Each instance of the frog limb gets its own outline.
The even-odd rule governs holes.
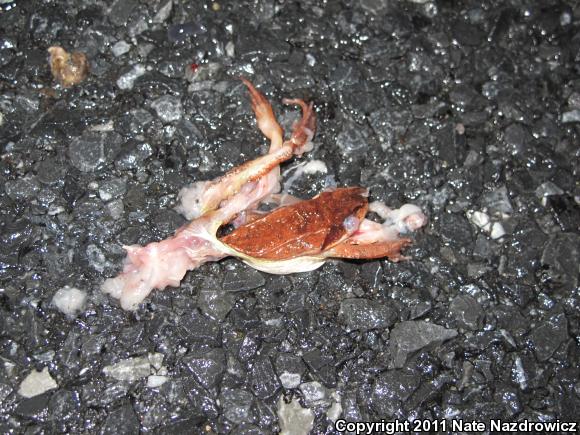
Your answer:
[[[301,120],[294,125],[292,136],[289,140],[283,141],[283,132],[274,115],[271,105],[267,100],[249,81],[242,79],[250,92],[251,102],[260,130],[271,141],[269,153],[234,168],[224,175],[213,181],[206,181],[196,182],[181,190],[178,195],[181,204],[177,206],[177,211],[185,215],[189,219],[193,219],[219,207],[220,203],[240,191],[244,184],[259,180],[260,188],[265,197],[272,193],[278,192],[280,188],[279,182],[280,176],[279,164],[291,158],[294,154],[300,155],[308,149],[312,149],[311,141],[316,122],[312,104],[308,105],[300,99],[286,100],[290,103],[299,105],[303,112]]]
[[[258,201],[270,194],[279,190],[279,179],[280,175],[279,164],[289,159],[294,155],[301,155],[312,147],[311,140],[313,136],[316,122],[312,104],[307,104],[299,99],[284,100],[286,104],[298,104],[302,109],[302,119],[294,125],[291,138],[283,143],[279,148],[272,146],[269,153],[236,167],[223,176],[210,183],[202,197],[201,214],[216,209],[223,200],[230,197],[239,191],[244,184],[258,180],[259,189],[262,193],[262,197],[255,199]],[[265,117],[269,118],[267,124],[276,123],[271,107],[262,95],[263,101],[254,104],[257,108],[255,113],[259,121]],[[268,130],[264,126],[263,134],[274,134],[272,130]],[[265,103],[269,106],[269,110],[261,110]],[[252,87],[254,93],[261,95],[256,89]]]
[[[427,219],[418,206],[407,203],[398,209],[391,209],[381,202],[376,201],[369,204],[369,211],[375,212],[385,221],[381,224],[368,219],[364,219],[353,236],[323,253],[328,257],[358,259],[388,258],[392,261],[398,261],[408,259],[408,257],[403,256],[400,251],[411,243],[411,239],[402,237],[401,234],[405,234],[416,230],[423,226],[427,223]]]
[[[356,244],[353,240],[349,239],[335,246],[324,253],[326,257],[354,259],[368,259],[389,258],[391,261],[396,262],[401,260],[408,259],[408,257],[402,256],[400,251],[404,248],[412,243],[411,239],[405,238],[399,238],[394,240],[365,244]]]
[[[128,310],[134,310],[150,293],[155,288],[162,290],[168,286],[177,287],[187,272],[196,268],[207,261],[216,261],[232,253],[216,238],[216,233],[219,227],[233,219],[238,213],[259,199],[264,194],[258,183],[248,183],[235,195],[223,203],[221,207],[206,214],[194,220],[177,230],[174,236],[159,242],[153,242],[143,247],[139,246],[126,246],[127,255],[122,273],[115,277],[105,280],[102,286],[103,291],[120,300],[121,308]]]
[[[382,203],[376,201],[369,204],[369,210],[378,214],[385,221],[381,224],[367,219],[363,220],[358,230],[351,239],[352,243],[363,244],[367,244],[379,242],[390,242],[400,239],[400,234],[404,234],[415,231],[423,226],[427,223],[427,219],[418,206],[411,204],[406,204],[398,209],[391,209]]]

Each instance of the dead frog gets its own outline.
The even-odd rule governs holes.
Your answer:
[[[366,189],[358,187],[341,188],[324,192],[309,200],[285,199],[285,195],[276,195],[280,189],[280,163],[313,148],[311,142],[315,127],[315,117],[312,105],[300,100],[285,100],[285,103],[296,104],[302,108],[302,118],[294,126],[290,139],[284,141],[282,131],[267,100],[250,82],[244,80],[252,98],[252,105],[260,130],[270,141],[270,148],[267,154],[233,169],[215,181],[197,182],[179,192],[181,203],[177,210],[193,220],[176,231],[175,235],[160,242],[153,242],[145,246],[126,246],[127,256],[122,273],[105,281],[102,286],[103,291],[119,299],[123,309],[135,309],[154,288],[162,289],[168,286],[178,287],[186,272],[208,261],[215,261],[228,256],[235,256],[255,268],[268,273],[281,274],[310,271],[320,267],[328,258],[389,258],[396,261],[402,258],[401,251],[411,240],[399,235],[414,230],[426,224],[426,218],[418,207],[407,204],[397,210],[391,210],[381,203],[368,203]],[[277,200],[280,206],[265,216],[256,211],[259,204]],[[238,227],[228,235],[218,238],[218,230],[229,222]],[[385,221],[381,224],[364,218],[369,210],[376,212]]]
[[[350,187],[323,192],[312,199],[298,202],[292,205],[281,207],[238,228],[228,235],[218,239],[223,244],[222,250],[230,255],[238,257],[251,266],[262,271],[275,274],[283,274],[308,271],[318,268],[329,258],[371,259],[388,257],[391,261],[398,261],[403,258],[400,250],[411,243],[411,239],[398,237],[400,234],[412,231],[424,225],[427,220],[418,207],[409,205],[394,211],[389,210],[382,225],[365,219],[369,206],[367,199],[368,193],[366,188]],[[374,209],[380,203],[373,203]]]

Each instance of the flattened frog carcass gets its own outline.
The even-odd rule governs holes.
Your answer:
[[[301,106],[302,118],[294,125],[291,137],[286,141],[268,100],[245,79],[259,128],[271,142],[268,154],[242,164],[215,180],[197,182],[180,192],[181,205],[177,209],[192,221],[177,230],[169,239],[142,246],[125,246],[127,256],[122,273],[105,281],[102,286],[103,291],[118,299],[124,309],[136,309],[154,288],[177,287],[188,270],[192,270],[209,261],[216,261],[227,256],[236,256],[253,267],[266,272],[280,274],[309,271],[318,268],[329,258],[389,258],[396,261],[402,258],[400,250],[410,243],[410,239],[400,237],[400,233],[412,231],[425,224],[426,218],[417,206],[407,205],[393,211],[381,203],[367,203],[367,189],[356,187],[342,188],[322,193],[310,200],[293,200],[291,205],[283,205],[264,216],[256,217],[256,209],[261,203],[272,202],[280,188],[280,163],[312,149],[311,141],[316,124],[313,106],[298,99],[283,101]],[[230,234],[220,238],[216,235],[219,229],[230,222],[239,226]],[[368,210],[374,211],[385,220],[383,224],[365,219]]]
[[[310,200],[300,201],[292,205],[281,207],[240,227],[220,240],[225,245],[223,250],[231,250],[229,255],[235,255],[256,269],[271,273],[279,274],[308,271],[318,268],[329,258],[342,258],[364,259],[389,257],[394,262],[403,258],[400,253],[401,249],[410,244],[411,239],[398,237],[399,233],[415,230],[418,223],[421,227],[426,219],[419,209],[412,208],[404,217],[399,216],[386,227],[365,219],[369,207],[367,199],[368,193],[366,189],[358,187],[350,187],[323,192]]]

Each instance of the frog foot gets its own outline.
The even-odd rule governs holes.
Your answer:
[[[312,103],[308,104],[301,99],[283,99],[283,104],[294,105],[300,105],[302,112],[302,118],[293,125],[293,132],[290,141],[294,146],[294,154],[300,156],[304,153],[312,150],[313,148],[312,139],[314,135],[316,127],[316,119]]]

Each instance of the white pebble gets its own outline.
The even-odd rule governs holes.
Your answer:
[[[478,211],[476,211],[468,215],[469,220],[475,225],[480,228],[486,230],[487,230],[490,223],[490,217],[486,213]]]
[[[59,387],[55,380],[51,376],[46,366],[41,372],[35,371],[31,371],[28,375],[22,382],[19,387],[18,392],[21,396],[28,398],[34,397],[52,389]]]
[[[302,407],[297,399],[292,400],[290,403],[286,403],[281,395],[277,407],[277,413],[279,421],[281,435],[305,435],[309,434],[313,427],[314,419],[314,413],[308,408],[302,408]]]
[[[114,200],[107,204],[107,208],[112,218],[116,220],[121,218],[124,212],[124,206],[123,201],[119,199],[120,200]]]
[[[102,369],[104,374],[117,380],[124,381],[133,381],[138,380],[151,374],[151,366],[148,357],[144,356],[145,357],[137,357],[125,359],[111,365],[106,366]]]
[[[490,235],[490,237],[494,240],[500,239],[502,237],[506,234],[506,230],[500,222],[493,222],[488,214],[480,211],[475,211],[469,212],[467,214],[468,219],[476,226]]]
[[[301,375],[297,373],[290,373],[286,371],[284,371],[280,376],[280,380],[284,388],[290,389],[295,388],[296,388],[300,385],[301,381]]]
[[[131,50],[131,45],[126,42],[122,40],[116,43],[112,46],[111,50],[114,56],[117,57],[122,55],[126,53]]]
[[[156,14],[153,19],[153,23],[160,24],[166,21],[170,15],[172,10],[173,4],[172,0],[169,0],[162,6]]]
[[[83,310],[87,299],[87,296],[85,292],[77,288],[66,286],[56,292],[52,299],[52,304],[61,312],[68,316],[74,316]]]
[[[500,238],[504,236],[506,232],[502,224],[498,222],[497,222],[492,225],[490,234],[491,238],[495,240]]]
[[[168,376],[156,375],[149,375],[147,379],[147,387],[150,388],[156,388],[162,385],[168,380]]]
[[[341,398],[339,392],[335,390],[332,394],[333,403],[330,408],[326,411],[326,415],[328,419],[334,423],[339,418],[342,413]]]
[[[123,90],[128,90],[133,88],[135,80],[141,76],[145,74],[146,70],[144,66],[140,64],[136,64],[131,70],[119,77],[116,83],[119,88]]]
[[[103,373],[108,376],[120,381],[135,381],[148,376],[148,381],[154,370],[157,371],[161,368],[164,356],[162,353],[155,353],[139,357],[135,357],[122,360],[116,363],[103,368]]]
[[[225,49],[226,53],[228,57],[233,58],[235,55],[235,46],[233,42],[230,41],[226,44]]]

